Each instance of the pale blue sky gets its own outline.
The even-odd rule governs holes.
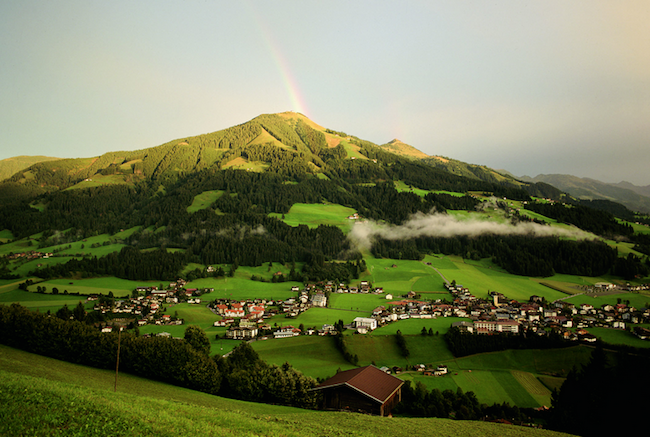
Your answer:
[[[508,170],[515,174],[565,173],[612,182],[626,180],[639,185],[650,185],[650,1],[547,0],[511,1],[196,1],[45,1],[9,0],[0,4],[0,159],[18,155],[44,155],[62,157],[90,157],[110,151],[150,148],[173,139],[215,131],[248,121],[259,114],[297,110],[324,126],[381,144],[397,138],[425,152]]]

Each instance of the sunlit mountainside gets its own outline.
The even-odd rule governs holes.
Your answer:
[[[229,168],[260,172],[268,170],[291,176],[298,174],[312,174],[325,176],[328,171],[337,170],[341,162],[348,160],[379,161],[388,164],[397,161],[416,161],[461,176],[517,187],[532,187],[536,184],[523,183],[488,168],[441,157],[429,157],[415,148],[396,140],[381,146],[342,132],[326,129],[299,113],[286,113],[261,115],[245,123],[212,133],[182,138],[151,148],[133,151],[115,151],[93,158],[64,159],[51,162],[40,162],[18,171],[6,180],[0,187],[0,196],[13,195],[30,195],[73,187],[79,188],[110,184],[129,184],[154,178],[173,177],[210,168],[225,169]],[[559,195],[559,190],[552,190],[545,195]],[[538,184],[538,188],[548,191],[548,187]]]

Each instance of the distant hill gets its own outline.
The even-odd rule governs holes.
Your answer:
[[[644,186],[637,186],[625,181],[623,181],[616,184],[609,184],[611,185],[626,189],[633,191],[638,194],[646,197],[650,197],[650,185]]]
[[[634,211],[638,211],[650,213],[650,187],[638,187],[626,182],[622,182],[618,184],[611,184],[588,178],[580,178],[572,175],[554,174],[540,174],[533,178],[524,175],[520,179],[527,182],[544,182],[552,185],[568,193],[577,198],[593,200],[596,199],[604,199],[623,204],[628,208]]]
[[[14,157],[8,158],[0,160],[0,181],[5,179],[20,171],[25,169],[37,163],[41,162],[59,160],[60,158],[41,156],[18,156]]]

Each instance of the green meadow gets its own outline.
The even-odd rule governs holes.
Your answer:
[[[336,349],[333,338],[328,336],[298,336],[289,338],[277,339],[259,340],[252,343],[253,347],[262,359],[269,363],[279,365],[287,362],[307,376],[315,378],[326,378],[334,375],[338,369],[347,370],[355,367],[344,359],[341,353]]]
[[[186,208],[187,212],[192,213],[206,208],[210,206],[223,195],[224,191],[220,190],[214,190],[212,191],[206,191],[199,194],[194,197],[191,205]]]
[[[566,349],[534,350],[510,350],[480,354],[459,358],[445,358],[444,354],[439,355],[439,360],[421,361],[430,364],[446,364],[449,369],[449,374],[441,377],[427,376],[414,372],[399,375],[403,378],[421,382],[431,389],[436,388],[440,390],[460,388],[464,391],[473,391],[480,401],[488,404],[505,402],[522,407],[538,407],[543,405],[550,406],[552,388],[558,388],[564,379],[554,375],[565,376],[573,368],[589,362],[592,348],[584,346],[577,346]],[[407,344],[411,345],[411,337],[407,337]]]
[[[650,348],[650,341],[640,339],[627,330],[602,327],[587,328],[588,332],[603,340],[605,342],[611,344],[627,345],[638,348]]]
[[[61,294],[66,290],[71,293],[106,295],[111,291],[115,297],[130,297],[132,292],[136,287],[143,286],[154,286],[159,287],[160,281],[134,281],[112,277],[102,277],[100,278],[74,279],[56,279],[40,282],[28,287],[28,291],[35,291],[38,286],[45,287],[47,293],[51,293],[55,286]]]
[[[205,278],[199,279],[189,282],[186,288],[214,288],[214,290],[210,295],[211,300],[222,298],[240,300],[260,298],[258,299],[284,300],[290,297],[295,297],[296,293],[290,291],[293,285],[303,285],[296,282],[289,282],[277,283],[254,281],[250,281],[250,275],[241,272],[239,268],[234,277],[220,278]]]
[[[12,240],[14,237],[11,231],[7,229],[3,229],[5,230],[0,230],[0,244],[3,244],[8,242]]]
[[[367,316],[376,308],[381,305],[386,306],[391,302],[385,299],[385,294],[372,294],[350,293],[331,293],[328,306],[335,309],[353,311],[361,311]]]
[[[565,300],[577,306],[584,304],[589,304],[595,307],[599,308],[606,304],[613,305],[619,304],[619,299],[623,302],[630,301],[630,305],[640,310],[650,303],[650,295],[637,293],[616,293],[618,294],[602,295],[593,294],[576,296]]]
[[[313,204],[295,203],[291,208],[289,212],[285,214],[272,213],[268,216],[280,219],[290,226],[297,226],[303,224],[311,228],[315,228],[322,224],[336,226],[345,231],[349,230],[354,221],[347,218],[356,212],[354,209],[335,204]]]
[[[396,321],[379,328],[373,331],[372,335],[395,335],[398,330],[404,335],[421,335],[422,328],[431,329],[434,333],[437,332],[441,335],[445,334],[453,323],[461,321],[466,321],[471,320],[466,318],[448,317],[442,317],[444,318],[430,319],[412,318]]]
[[[75,307],[80,301],[85,303],[87,297],[60,294],[56,295],[48,294],[33,293],[12,287],[8,287],[0,291],[0,304],[4,304],[8,305],[12,303],[18,303],[25,307],[35,311],[37,310],[42,313],[48,311],[55,312],[65,305],[71,308]]]
[[[509,298],[521,301],[528,301],[531,295],[543,296],[550,302],[566,296],[566,294],[548,287],[543,286],[532,278],[512,275],[495,268],[471,264],[458,257],[450,256],[446,257],[451,261],[453,266],[445,265],[437,269],[449,280],[455,280],[457,284],[467,287],[475,297],[488,298],[488,291],[496,291],[502,293]],[[436,267],[436,262],[433,262],[433,267]]]
[[[443,279],[430,267],[419,261],[405,260],[379,259],[372,257],[366,257],[365,259],[368,270],[363,276],[364,279],[372,282],[373,286],[383,288],[385,293],[391,293],[396,299],[398,295],[407,293],[410,291],[440,293],[448,294],[445,288]],[[433,257],[427,257],[425,260],[433,259]]]
[[[286,325],[289,324],[296,326],[302,324],[306,327],[315,327],[319,330],[323,324],[332,324],[340,320],[347,324],[351,323],[355,317],[367,317],[369,312],[365,311],[341,310],[330,308],[319,308],[315,307],[299,314],[295,319],[285,319],[289,321],[282,324]]]

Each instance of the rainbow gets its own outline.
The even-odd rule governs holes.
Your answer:
[[[307,109],[304,100],[301,96],[297,82],[290,69],[289,64],[281,50],[280,46],[273,37],[272,33],[261,17],[249,3],[244,2],[257,24],[257,27],[267,48],[271,55],[275,65],[279,72],[289,97],[293,111],[308,115]]]

